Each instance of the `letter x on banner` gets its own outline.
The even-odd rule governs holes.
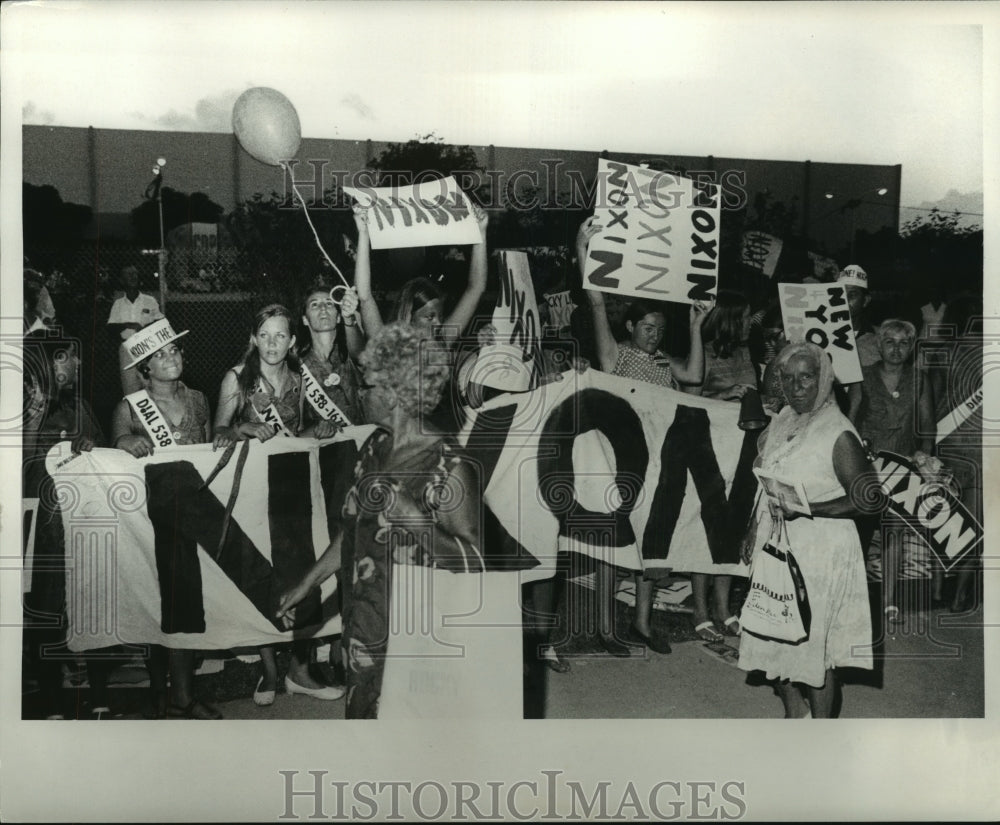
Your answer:
[[[598,165],[596,220],[603,228],[603,232],[590,240],[583,284],[586,288],[655,300],[691,303],[712,298],[717,289],[721,210],[719,187],[637,166],[601,159]]]
[[[950,571],[966,556],[979,548],[984,538],[983,527],[962,503],[952,489],[936,481],[924,481],[916,466],[905,457],[881,450],[876,457],[875,466],[882,493],[888,497],[888,510],[897,516],[924,542],[945,571]]]
[[[379,249],[455,244],[460,245],[480,243],[483,239],[468,199],[453,177],[442,179],[404,186],[374,187],[344,187],[344,191],[362,206],[368,207],[368,225],[372,248]]]

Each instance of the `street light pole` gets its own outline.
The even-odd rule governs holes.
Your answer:
[[[159,242],[158,259],[160,304],[161,310],[165,313],[167,292],[166,277],[166,257],[162,197],[162,187],[164,176],[163,170],[167,161],[162,157],[157,159],[156,164],[153,169],[156,201],[157,201],[159,226]]]

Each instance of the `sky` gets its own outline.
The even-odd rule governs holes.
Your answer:
[[[402,141],[431,132],[455,143],[883,164],[903,164],[902,206],[918,206],[950,199],[980,213],[983,184],[983,30],[977,25],[997,10],[970,4],[858,4],[350,3],[330,2],[280,3],[218,1],[191,3],[52,2],[23,4],[3,21],[3,52],[18,75],[23,122],[30,124],[230,132],[233,101],[253,85],[277,88],[294,103],[306,137]]]

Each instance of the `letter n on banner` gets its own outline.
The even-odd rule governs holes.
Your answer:
[[[308,452],[275,454],[268,458],[268,516],[273,567],[232,517],[222,542],[225,507],[205,485],[201,476],[190,461],[146,465],[147,511],[154,530],[156,567],[161,599],[161,630],[165,633],[202,633],[206,632],[201,572],[197,549],[200,544],[259,611],[280,630],[274,616],[281,591],[299,579],[316,559],[310,541],[302,541],[302,536],[311,536],[311,505]],[[296,627],[315,623],[319,608],[319,593],[313,593],[305,604],[301,620],[296,611]]]
[[[745,433],[740,455],[728,499],[725,492],[725,483],[713,447],[708,415],[704,409],[678,405],[673,422],[667,431],[661,450],[660,475],[644,532],[643,559],[669,558],[669,548],[680,513],[690,472],[701,503],[701,517],[705,530],[712,559],[715,564],[732,564],[739,562],[739,540],[749,521],[757,486],[752,467],[756,452],[757,433],[749,431]]]

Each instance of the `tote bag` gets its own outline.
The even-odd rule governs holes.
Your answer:
[[[742,631],[762,639],[788,644],[800,644],[809,638],[811,614],[805,583],[788,543],[787,534],[783,518],[773,525],[771,537],[753,558],[748,594],[741,611],[740,624]]]

